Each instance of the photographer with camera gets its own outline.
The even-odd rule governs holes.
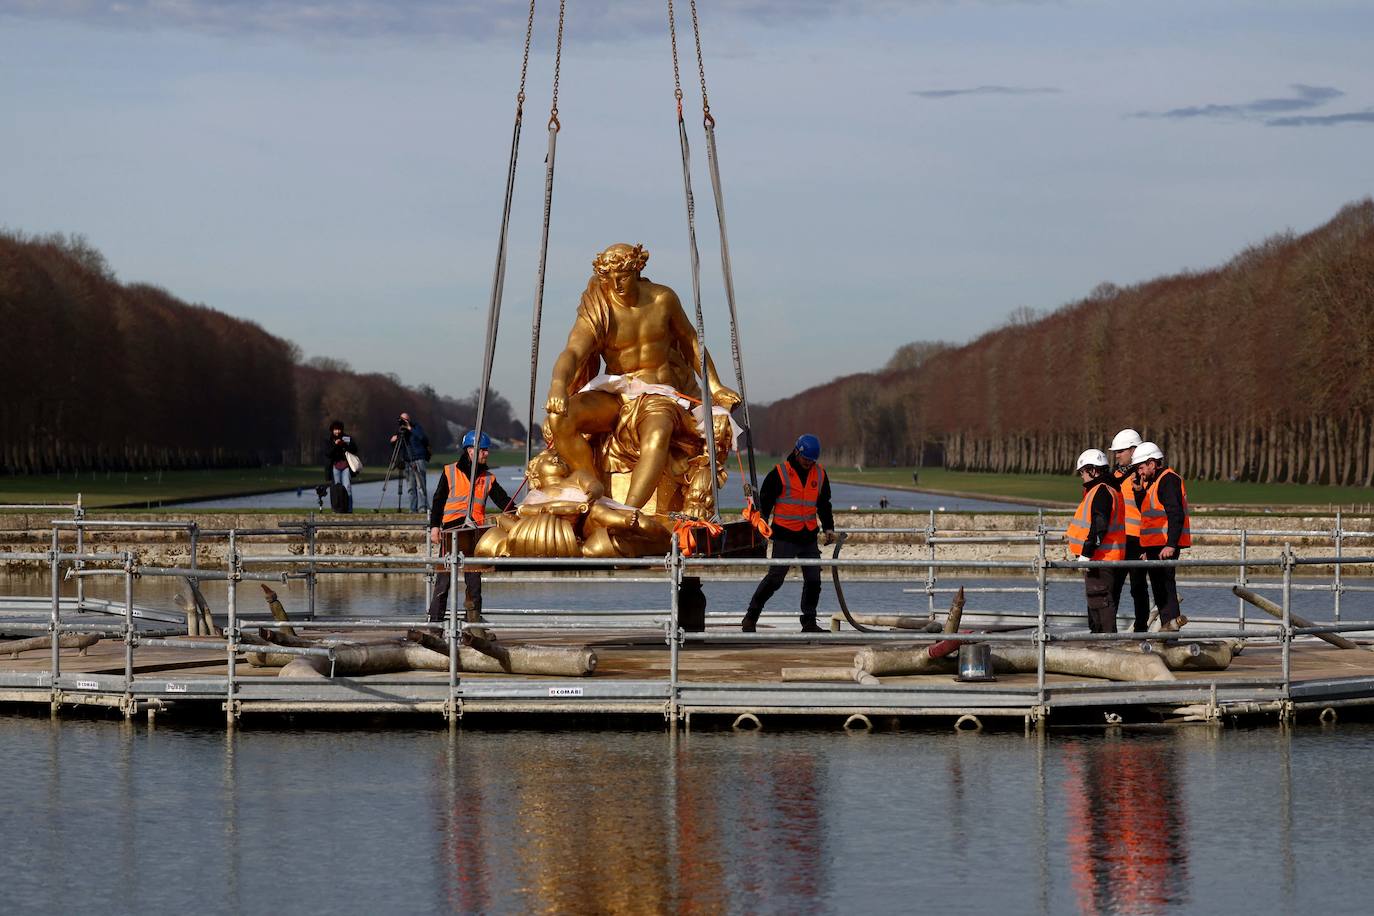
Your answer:
[[[424,512],[429,502],[427,484],[427,463],[432,456],[428,438],[422,426],[412,420],[408,412],[402,412],[399,416],[397,432],[389,439],[393,446],[393,461],[395,469],[402,472],[409,488],[409,512]]]
[[[331,486],[330,494],[331,506],[335,512],[350,513],[353,507],[352,476],[362,466],[356,445],[352,437],[346,434],[342,422],[335,419],[330,425],[326,448],[325,479]]]

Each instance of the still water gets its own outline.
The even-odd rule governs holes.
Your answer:
[[[1369,912],[1374,876],[1366,866],[1374,791],[1374,726],[1356,725],[1224,730],[1201,726],[1163,731],[1023,734],[884,730],[851,736],[840,731],[614,730],[517,731],[471,725],[459,729],[301,730],[250,725],[227,735],[222,729],[0,716],[1,814],[5,912],[262,913],[918,912]]]
[[[0,714],[0,869],[6,883],[0,913],[849,912],[1369,912],[1374,876],[1364,865],[1374,807],[1374,725],[1214,730],[1205,726],[1152,730],[957,733],[880,721],[872,734],[786,729],[771,719],[762,733],[736,733],[716,727],[669,733],[656,722],[632,730],[587,722],[557,731],[472,720],[452,734],[444,727],[337,728],[251,721],[231,735],[219,727]],[[666,587],[593,581],[488,584],[488,607],[664,608]],[[323,578],[319,612],[370,615],[419,612],[423,585],[413,577]],[[924,608],[925,596],[903,593],[914,581],[851,582],[850,604],[872,611]],[[754,586],[751,580],[707,582],[712,611],[733,617]],[[1228,613],[1236,600],[1224,591],[1188,589],[1189,609]],[[168,607],[177,583],[153,578],[135,584],[139,603]],[[0,577],[0,593],[42,595],[47,581],[42,574]],[[1051,606],[1081,607],[1081,583],[1066,580],[1051,587]],[[1294,604],[1316,618],[1329,618],[1330,594],[1298,592]],[[1027,607],[1027,595],[977,595],[979,607]],[[796,613],[796,580],[775,597],[769,610]],[[302,585],[282,589],[289,611],[302,610]],[[211,605],[223,610],[223,583],[206,583]],[[244,608],[262,615],[261,599],[248,584]],[[93,580],[91,593],[117,597],[117,585]],[[821,614],[834,608],[833,589],[826,583]]]
[[[888,499],[888,508],[911,510],[1010,512],[1035,511],[1022,504],[929,494],[890,488],[862,486],[832,482],[832,503],[835,509],[877,509],[882,498]],[[221,509],[228,510],[271,509],[328,510],[327,497],[322,505],[312,486],[302,489],[180,504],[181,509]],[[397,480],[359,484],[354,487],[354,513],[381,511],[390,512],[409,509],[409,494],[400,492]],[[738,474],[733,472],[721,492],[722,508],[737,510],[744,507]],[[508,493],[515,494],[524,478],[521,468],[495,468],[498,479]],[[429,473],[429,493],[433,494],[439,471]]]

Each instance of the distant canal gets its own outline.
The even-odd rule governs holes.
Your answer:
[[[878,509],[882,498],[887,498],[889,508],[910,510],[1014,512],[1034,511],[1033,507],[1014,503],[928,494],[899,489],[862,486],[832,482],[832,502],[835,509]],[[195,509],[322,509],[313,487],[264,494],[179,504],[178,508]],[[375,511],[393,512],[409,506],[408,494],[401,493],[396,480],[360,484],[354,487],[354,512]],[[721,492],[723,509],[737,509],[743,506],[738,473],[734,471]],[[499,468],[495,470],[499,480],[509,493],[514,493],[524,479],[520,468]],[[431,495],[440,472],[431,471],[429,489]],[[322,507],[328,509],[327,497]]]

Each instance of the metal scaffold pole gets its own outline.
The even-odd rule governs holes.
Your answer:
[[[125,718],[131,718],[133,714],[134,645],[135,640],[133,606],[134,555],[130,550],[124,553],[123,568],[124,604],[124,685],[125,692],[123,708]]]
[[[1042,521],[1040,525],[1036,567],[1037,585],[1037,629],[1036,633],[1037,649],[1037,704],[1043,711],[1046,701],[1046,670],[1047,624],[1046,532]]]
[[[678,686],[680,651],[682,636],[679,622],[680,604],[680,591],[682,579],[682,557],[677,539],[673,538],[669,558],[670,608],[670,617],[668,630],[670,654],[669,691],[669,716],[675,722],[678,716],[679,700]]]
[[[232,726],[237,718],[236,699],[236,656],[238,651],[239,631],[236,602],[237,580],[241,567],[236,545],[236,531],[230,530],[228,538],[227,619],[224,633],[227,647],[227,685],[226,720],[228,725]]]
[[[52,698],[51,705],[54,713],[59,705],[58,679],[60,674],[60,655],[59,651],[61,630],[60,585],[59,557],[60,553],[59,530],[54,526],[51,536],[50,559],[51,585],[51,616],[49,626],[52,642],[50,661]]]
[[[1338,508],[1336,512],[1336,521],[1334,533],[1334,547],[1337,560],[1334,566],[1333,588],[1334,592],[1334,619],[1337,624],[1341,622],[1342,600],[1342,565],[1340,561],[1343,551],[1343,538],[1342,511]]]
[[[1282,556],[1282,675],[1285,700],[1291,700],[1291,652],[1293,633],[1291,614],[1293,557],[1291,543],[1286,542]]]
[[[451,540],[447,560],[448,589],[444,629],[449,651],[447,708],[450,721],[456,721],[458,714],[457,690],[459,681],[458,670],[459,648],[459,629],[457,623],[457,575],[459,567],[459,555],[456,535]]]

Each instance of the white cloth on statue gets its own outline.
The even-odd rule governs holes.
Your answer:
[[[695,422],[697,431],[705,440],[704,405],[696,403],[671,386],[657,383],[648,383],[631,376],[602,373],[589,381],[580,391],[599,390],[627,397],[636,397],[648,394],[655,394],[672,398],[690,414]],[[736,423],[728,409],[712,404],[712,415],[725,415],[729,420],[732,434],[731,439],[734,448],[738,449],[738,441],[744,430]]]
[[[521,505],[536,506],[551,502],[587,502],[590,495],[583,489],[573,486],[564,486],[547,490],[530,490]],[[633,511],[633,507],[608,498],[603,497],[596,502],[617,509]]]

